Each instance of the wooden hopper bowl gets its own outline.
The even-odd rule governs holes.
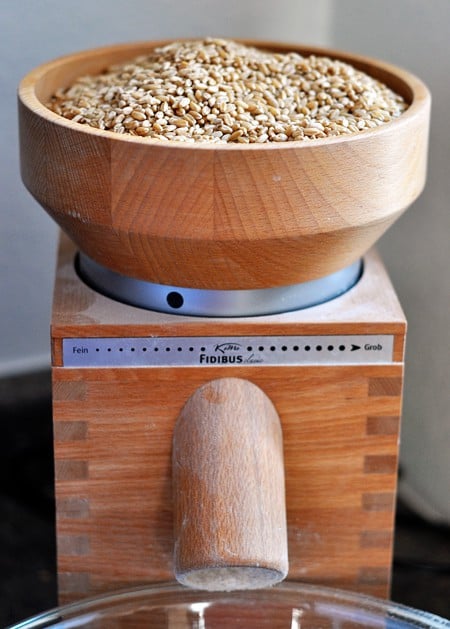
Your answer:
[[[50,111],[45,104],[57,88],[69,86],[81,74],[98,74],[111,64],[129,60],[167,42],[150,42],[102,48],[70,55],[38,67],[25,77],[19,87],[19,115],[22,178],[28,190],[82,250],[97,262],[121,274],[157,283],[182,287],[225,289],[249,289],[291,285],[325,276],[348,266],[364,254],[420,193],[425,182],[430,101],[428,90],[415,76],[390,65],[362,57],[329,50],[303,48],[263,42],[246,42],[266,49],[324,55],[344,60],[383,82],[403,96],[410,106],[397,120],[360,134],[318,140],[244,145],[167,142],[117,134],[70,121]]]

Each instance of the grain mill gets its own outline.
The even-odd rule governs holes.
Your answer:
[[[387,596],[390,582],[406,322],[390,280],[373,244],[419,195],[425,180],[429,109],[428,90],[415,76],[387,64],[337,52],[300,49],[301,54],[326,54],[348,62],[389,86],[406,99],[409,108],[393,122],[361,133],[304,142],[253,144],[182,144],[116,134],[66,120],[45,107],[52,94],[83,74],[98,74],[106,67],[146,53],[158,44],[154,42],[98,49],[65,57],[35,69],[22,81],[19,92],[22,179],[32,194],[62,228],[51,322],[59,600],[67,601],[125,586],[174,580],[203,589],[261,588],[285,578]],[[260,43],[258,47],[284,52],[286,46]]]

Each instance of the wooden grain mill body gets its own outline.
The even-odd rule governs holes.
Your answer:
[[[213,397],[211,381],[249,383],[250,387],[239,387],[240,399],[258,389],[276,422],[278,464],[283,457],[289,564],[288,579],[351,589],[385,597],[389,594],[406,324],[404,316],[383,266],[371,246],[419,196],[425,184],[430,103],[429,92],[420,80],[402,69],[352,54],[298,47],[300,54],[325,54],[350,63],[392,88],[408,102],[408,109],[394,121],[362,133],[305,142],[201,146],[155,142],[92,128],[61,117],[46,107],[50,97],[81,75],[102,73],[107,67],[153,51],[158,41],[94,49],[54,60],[30,72],[19,85],[21,172],[25,186],[86,257],[116,274],[161,286],[228,292],[293,287],[342,271],[364,256],[364,273],[355,287],[336,299],[308,309],[255,317],[212,318],[160,313],[118,303],[92,290],[79,279],[74,268],[75,246],[63,236],[58,263],[52,323],[53,387],[58,566],[60,602],[114,589],[174,579],[174,552],[184,512],[179,509],[180,484],[172,460],[180,418],[196,404],[199,390]],[[241,533],[252,519],[252,504],[265,520],[262,506],[242,498],[249,472],[256,492],[260,462],[255,448],[254,466],[237,465],[252,440],[245,420],[226,435],[235,445],[217,460],[218,475],[226,485],[229,471],[246,511]],[[227,498],[220,492],[207,504],[212,516],[218,503],[226,516]],[[259,47],[279,52],[291,49],[285,44],[254,42]],[[211,438],[206,411],[197,434]],[[233,504],[233,532],[241,514],[238,502]],[[194,439],[189,444],[193,465],[206,454],[196,457]],[[270,481],[271,464],[261,464],[265,481]],[[252,527],[244,542],[251,547]],[[265,571],[258,561],[250,566]]]
[[[54,427],[59,595],[62,602],[101,592],[143,583],[173,580],[173,528],[171,455],[174,424],[186,401],[201,384],[222,377],[244,378],[259,386],[273,403],[279,415],[283,433],[290,579],[350,589],[387,597],[390,584],[406,321],[382,264],[373,250],[365,257],[363,277],[353,289],[337,299],[312,308],[278,315],[240,318],[204,318],[155,313],[115,302],[93,291],[80,281],[74,269],[75,248],[63,237],[58,263],[52,323]],[[178,352],[178,340],[187,338],[214,355],[217,339],[230,344],[224,355],[242,355],[244,363],[209,363],[172,366],[156,364],[155,353]],[[279,342],[292,357],[290,364],[260,364],[252,359],[261,346]],[[120,353],[120,366],[82,366],[102,354]]]

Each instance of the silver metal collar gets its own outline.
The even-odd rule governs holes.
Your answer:
[[[82,280],[99,292],[118,301],[146,309],[175,314],[212,317],[240,317],[268,315],[308,308],[338,297],[354,286],[362,275],[362,265],[360,260],[337,272],[319,279],[289,286],[261,289],[237,290],[223,290],[201,289],[162,285],[125,276],[100,265],[85,254],[80,252],[77,263],[77,270]]]

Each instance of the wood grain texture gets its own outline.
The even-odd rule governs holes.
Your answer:
[[[74,600],[81,596],[144,583],[174,579],[173,541],[172,443],[176,421],[189,398],[204,384],[219,378],[244,378],[261,389],[274,405],[282,426],[289,561],[288,579],[345,588],[385,597],[389,594],[397,474],[396,466],[402,398],[403,348],[406,325],[401,308],[378,256],[373,251],[365,259],[365,273],[356,287],[333,302],[295,313],[243,319],[206,319],[148,312],[119,304],[91,291],[78,280],[73,269],[74,247],[63,238],[57,275],[52,325],[54,408],[57,529],[58,547],[60,601]],[[185,336],[327,334],[394,334],[396,348],[392,363],[372,365],[274,367],[245,365],[241,366],[122,368],[61,368],[61,341],[63,337],[158,336]]]
[[[361,256],[420,194],[425,181],[430,100],[426,87],[413,75],[387,64],[336,51],[300,48],[265,42],[249,42],[272,50],[325,54],[348,61],[396,89],[410,104],[408,110],[392,123],[358,134],[308,142],[271,143],[259,145],[186,145],[120,135],[71,122],[51,112],[44,106],[56,88],[67,86],[78,75],[101,72],[107,66],[149,51],[161,41],[97,49],[64,57],[35,69],[23,79],[19,88],[19,111],[22,178],[29,191],[84,252],[100,263],[123,274],[164,284],[199,288],[242,289],[288,285],[322,277],[348,265]]]
[[[221,378],[203,384],[189,399],[180,414],[174,430],[172,459],[174,515],[174,550],[175,576],[182,584],[206,590],[256,589],[273,585],[284,579],[288,571],[288,557],[282,432],[279,418],[273,405],[263,391],[249,381],[238,378]]]
[[[364,257],[364,272],[358,283],[349,291],[338,298],[312,308],[268,316],[233,318],[208,318],[176,315],[154,312],[120,303],[102,295],[82,283],[77,275],[74,265],[76,249],[73,243],[63,234],[60,242],[58,267],[55,282],[52,323],[52,361],[55,366],[62,365],[61,342],[63,338],[96,336],[101,329],[101,336],[165,336],[260,335],[333,334],[394,334],[394,362],[403,362],[406,326],[405,316],[383,264],[376,250],[372,250]],[[79,381],[77,389],[66,390],[62,383],[55,385],[54,396],[84,395],[84,383]]]
[[[91,593],[139,583],[172,579],[174,574],[171,454],[175,422],[185,403],[198,387],[214,378],[231,376],[248,379],[261,388],[272,401],[279,414],[283,429],[286,484],[287,523],[290,567],[288,578],[359,590],[387,596],[389,579],[375,586],[359,582],[361,566],[383,567],[390,571],[392,546],[361,546],[361,531],[392,531],[397,474],[393,463],[398,451],[398,434],[367,435],[367,417],[400,414],[401,399],[368,397],[368,382],[376,373],[396,378],[402,372],[402,365],[389,366],[268,368],[80,369],[54,368],[54,380],[77,384],[82,378],[88,390],[85,400],[54,401],[54,425],[83,417],[89,420],[88,440],[55,441],[57,502],[65,507],[58,516],[58,535],[84,535],[90,538],[89,554],[76,557],[58,551],[59,571],[90,573]],[[389,468],[374,466],[367,470],[367,461],[390,461]]]

